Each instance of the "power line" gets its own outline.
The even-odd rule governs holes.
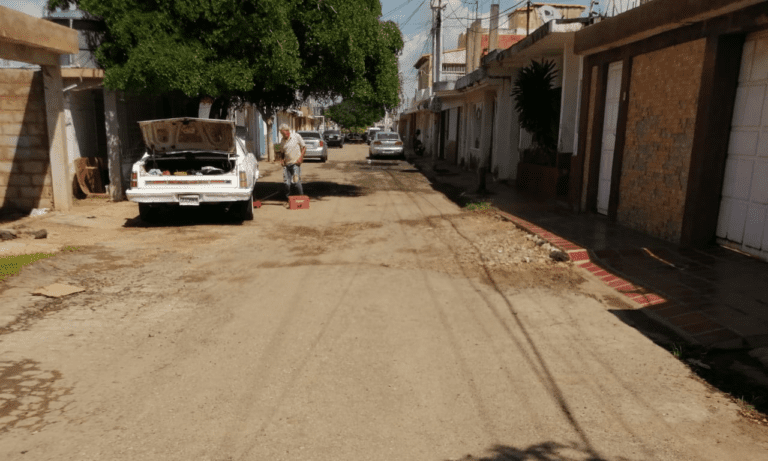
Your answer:
[[[412,1],[414,0],[407,0],[407,1],[390,11],[382,15],[382,18],[398,10],[406,5]]]
[[[402,27],[405,27],[408,23],[421,8],[426,2],[426,0],[423,0],[422,2],[414,11],[402,25]]]

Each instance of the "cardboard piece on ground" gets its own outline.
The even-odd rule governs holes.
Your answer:
[[[58,298],[85,291],[84,288],[63,284],[56,283],[51,285],[44,287],[32,292],[32,294],[45,296],[47,297]]]

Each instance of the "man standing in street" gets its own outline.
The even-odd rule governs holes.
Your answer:
[[[286,187],[286,196],[291,196],[291,183],[295,184],[298,195],[303,195],[303,188],[301,182],[301,167],[306,150],[306,145],[301,136],[297,133],[290,133],[290,127],[286,124],[281,124],[279,128],[282,137],[281,144],[282,159],[281,163],[283,167],[284,179]]]

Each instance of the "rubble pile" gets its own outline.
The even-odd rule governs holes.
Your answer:
[[[487,266],[494,267],[514,266],[526,264],[544,265],[559,262],[566,262],[570,259],[566,254],[540,237],[526,232],[514,226],[509,226],[504,231],[485,234],[479,237],[475,244],[476,248],[480,252],[483,263]]]

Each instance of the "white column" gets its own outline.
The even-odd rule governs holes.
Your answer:
[[[72,206],[72,187],[69,172],[69,162],[66,139],[66,132],[64,112],[63,89],[61,71],[60,67],[56,65],[42,65],[42,70],[46,108],[46,117],[48,130],[49,148],[49,155],[52,175],[54,206],[57,211],[69,211]]]

